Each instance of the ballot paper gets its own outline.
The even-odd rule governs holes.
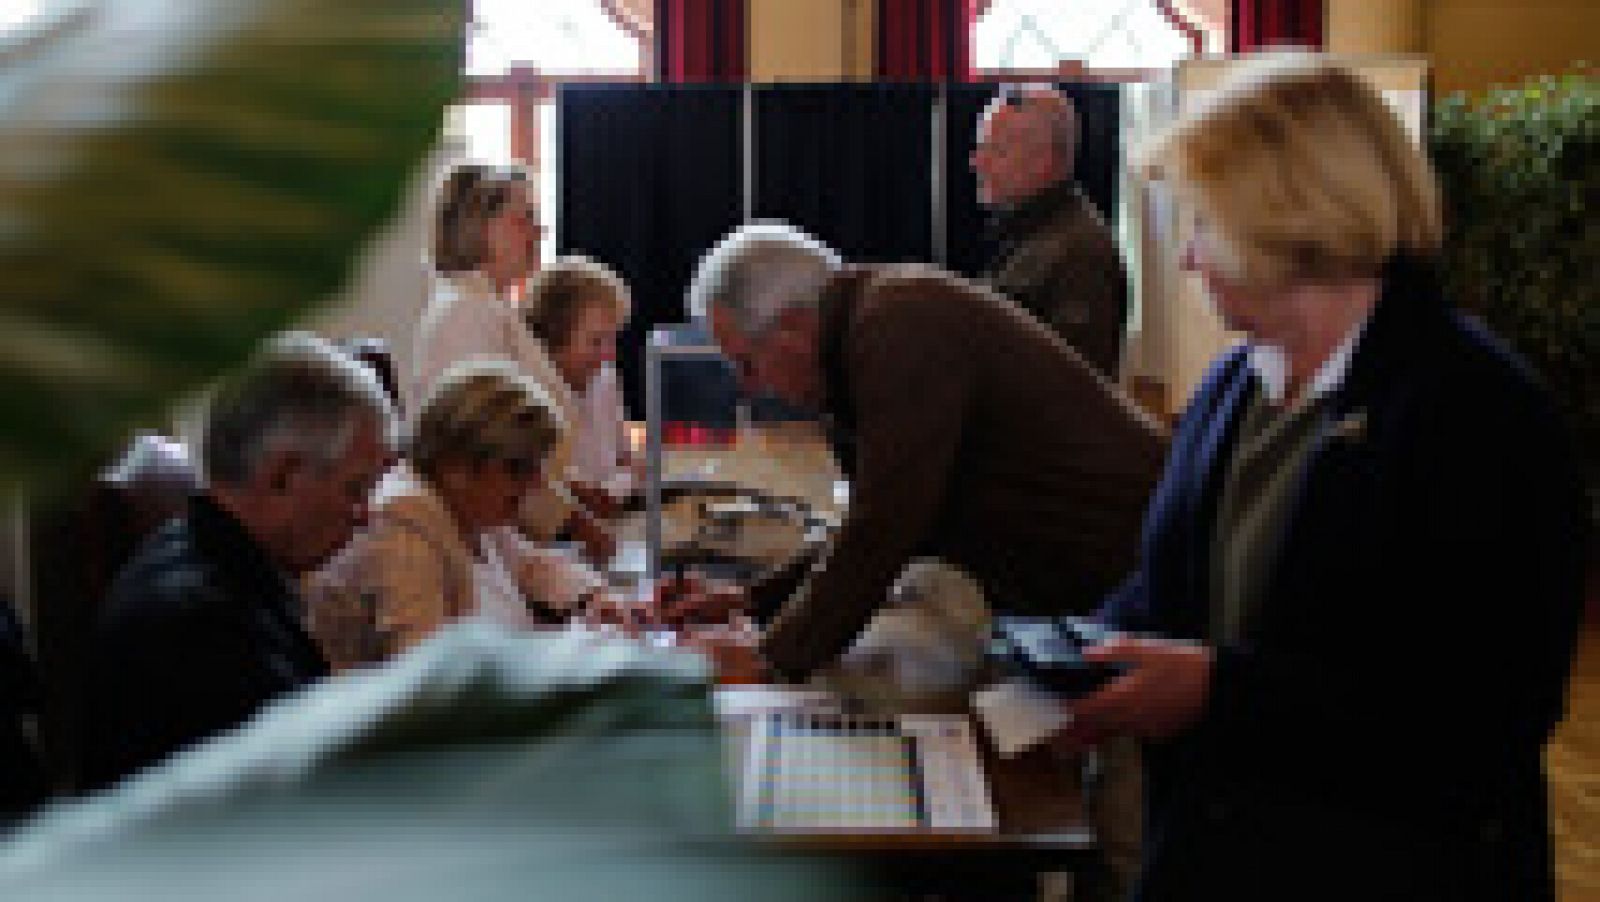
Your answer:
[[[1070,723],[1071,716],[1060,699],[1022,679],[1015,679],[975,692],[972,697],[973,708],[997,751],[1004,757],[1012,757],[1037,745]]]

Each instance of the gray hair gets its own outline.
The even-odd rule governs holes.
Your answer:
[[[326,468],[345,455],[363,417],[370,417],[392,448],[394,443],[395,414],[390,400],[372,371],[325,340],[305,332],[286,332],[272,339],[264,350],[241,372],[218,388],[209,402],[201,443],[201,459],[206,479],[213,484],[239,485],[248,481],[268,457],[287,449]]]
[[[741,334],[760,335],[786,310],[816,306],[823,283],[844,264],[839,254],[818,239],[785,222],[769,221],[749,223],[733,231],[702,258],[688,290],[688,304],[692,318],[705,323],[714,308],[726,311]]]
[[[1066,171],[1070,172],[1075,164],[1078,146],[1080,126],[1075,104],[1065,93],[1050,85],[1024,83],[1005,85],[989,105],[990,110],[1002,104],[1025,109],[1037,117],[1034,121],[1046,128],[1049,142],[1058,159]]]

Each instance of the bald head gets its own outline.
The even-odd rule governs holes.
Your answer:
[[[1042,84],[1007,88],[988,105],[981,120],[971,162],[979,183],[979,201],[990,206],[1011,206],[1072,175],[1078,139],[1077,115],[1073,103],[1060,91]]]

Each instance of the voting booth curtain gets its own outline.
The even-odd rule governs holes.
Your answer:
[[[619,340],[619,360],[631,417],[643,415],[642,350],[650,328],[685,320],[684,293],[700,256],[746,218],[784,219],[820,237],[855,262],[930,262],[969,275],[978,273],[991,252],[969,162],[978,118],[996,87],[977,84],[874,83],[811,85],[568,85],[558,96],[558,252],[591,256],[615,268],[633,289],[634,314]],[[1076,174],[1085,192],[1111,222],[1115,218],[1120,160],[1120,92],[1115,85],[1067,84],[1062,87],[1078,104],[1082,137]]]
[[[585,254],[612,266],[632,288],[634,311],[619,340],[619,365],[631,417],[642,418],[643,380],[640,351],[651,327],[684,320],[684,290],[702,253],[743,220],[742,92],[736,85],[565,85],[558,96],[558,195],[557,244],[560,254]]]

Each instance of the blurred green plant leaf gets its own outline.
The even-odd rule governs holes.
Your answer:
[[[436,140],[444,106],[458,94],[464,22],[460,0],[56,0],[28,27],[0,35],[0,383],[0,484],[48,481],[104,458],[135,424],[152,420],[183,395],[246,356],[266,334],[290,324],[342,285],[365,239],[393,212],[415,168]]]

